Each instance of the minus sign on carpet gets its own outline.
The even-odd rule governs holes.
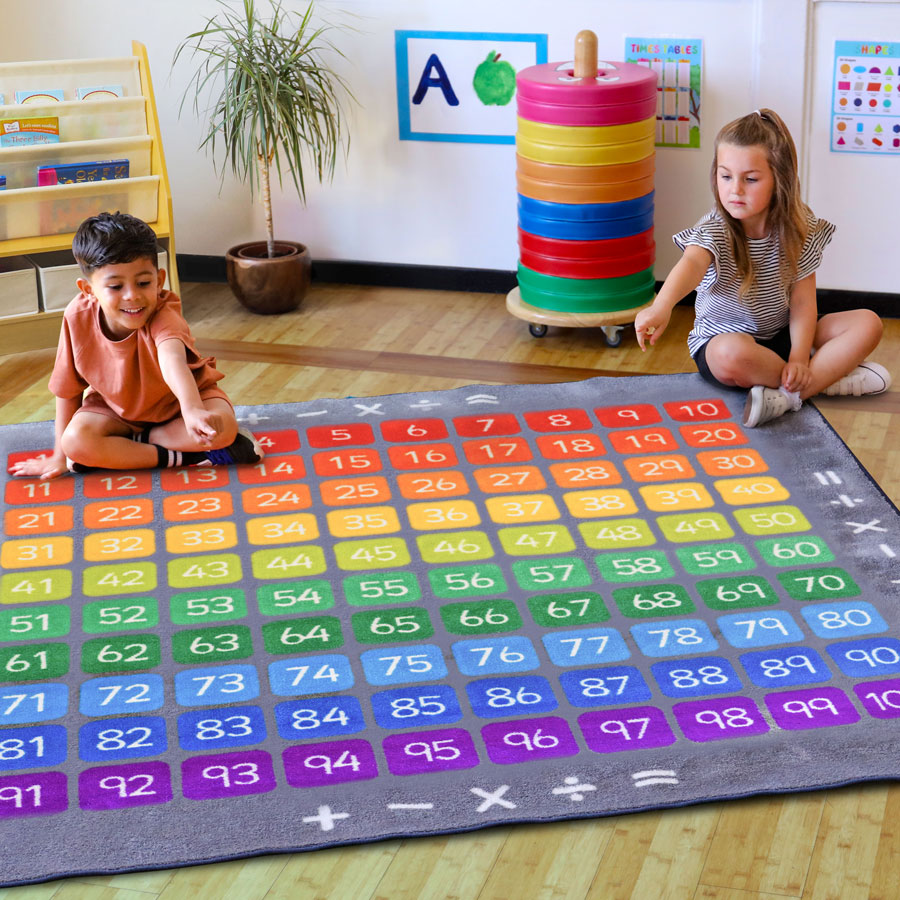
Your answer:
[[[402,803],[392,803],[387,805],[387,808],[393,810],[426,810],[435,808],[433,803],[410,803],[406,804]]]

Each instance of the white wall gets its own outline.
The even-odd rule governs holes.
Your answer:
[[[896,216],[885,184],[896,184],[900,159],[849,158],[827,152],[829,47],[835,37],[900,40],[897,3],[796,0],[555,0],[458,0],[454,4],[399,0],[319,0],[322,12],[350,11],[360,32],[340,41],[350,61],[340,67],[360,101],[350,116],[351,150],[330,186],[311,186],[305,210],[289,189],[275,199],[276,235],[308,243],[315,258],[509,269],[516,263],[515,155],[513,146],[398,141],[394,52],[394,29],[539,32],[548,34],[550,60],[571,59],[574,34],[586,27],[598,33],[600,57],[622,59],[625,34],[704,39],[701,151],[662,148],[657,151],[657,277],[663,277],[678,257],[670,235],[699,218],[710,205],[708,173],[712,140],[719,126],[757,106],[769,106],[782,112],[801,147],[808,197],[815,210],[838,224],[840,230],[820,276],[820,286],[894,291],[898,288],[884,256],[866,264],[864,279],[845,265],[858,249],[860,190],[870,217],[889,223]],[[188,104],[179,121],[178,108],[190,68],[185,63],[169,74],[176,44],[218,7],[214,0],[155,0],[150,4],[105,0],[82,0],[73,16],[71,0],[0,0],[4,24],[0,55],[3,60],[128,55],[132,37],[148,46],[175,206],[178,252],[221,255],[229,245],[261,236],[263,218],[244,187],[226,177],[222,192],[209,160],[197,151],[200,129]],[[305,0],[284,0],[290,8],[305,8]],[[834,182],[846,170],[842,190]],[[816,56],[805,57],[808,41]]]

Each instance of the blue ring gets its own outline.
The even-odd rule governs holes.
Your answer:
[[[520,210],[518,218],[519,227],[525,232],[539,236],[567,240],[601,240],[632,236],[648,230],[653,227],[653,210],[642,215],[614,220],[605,220],[581,222],[569,222],[529,215]]]
[[[655,191],[652,191],[645,195],[632,199],[607,203],[585,203],[581,204],[563,203],[539,200],[518,193],[518,208],[520,213],[544,219],[550,219],[568,222],[582,222],[628,218],[653,212]]]

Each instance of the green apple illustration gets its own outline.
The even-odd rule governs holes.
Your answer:
[[[514,67],[507,61],[500,62],[500,54],[493,50],[487,55],[485,60],[478,65],[473,78],[473,87],[478,97],[484,105],[506,106],[514,96],[516,73]]]

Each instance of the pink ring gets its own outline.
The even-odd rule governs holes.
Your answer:
[[[657,106],[657,97],[655,92],[645,99],[627,103],[594,107],[586,106],[566,105],[534,100],[520,95],[517,99],[518,115],[525,119],[541,123],[580,126],[602,126],[628,123],[645,119],[655,115]]]

